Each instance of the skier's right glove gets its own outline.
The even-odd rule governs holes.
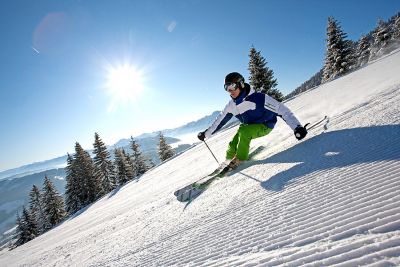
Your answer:
[[[197,136],[199,140],[204,141],[205,139],[205,132],[207,131],[202,131],[204,132],[199,132]]]
[[[294,131],[295,137],[299,140],[303,139],[307,134],[307,130],[306,128],[299,125],[299,126],[296,127]]]

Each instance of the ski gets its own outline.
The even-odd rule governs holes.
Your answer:
[[[194,184],[199,183],[205,182],[209,180],[211,178],[218,174],[222,169],[223,168],[222,163],[218,168],[211,173],[201,178],[195,182],[188,185],[182,188],[175,191],[174,194],[176,196],[180,195],[181,194],[187,190],[191,189],[192,188]]]
[[[185,202],[189,201],[196,197],[200,194],[215,180],[222,177],[226,176],[229,172],[233,170],[230,166],[231,161],[228,161],[223,163],[215,170],[211,173],[192,183],[182,188],[175,191],[174,194],[176,196],[178,201]],[[249,157],[250,160],[266,148],[264,146],[260,146],[250,152]]]
[[[218,168],[219,171],[215,174],[214,175],[210,175],[191,184],[175,192],[178,201],[182,202],[186,202],[190,201],[199,195],[205,190],[208,188],[211,183],[215,180],[224,177],[231,171],[233,170],[238,166],[232,167],[232,161],[229,161],[231,162],[221,164],[220,168]]]

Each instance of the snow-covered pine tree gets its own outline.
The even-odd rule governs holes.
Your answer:
[[[162,132],[159,132],[159,136],[158,153],[159,157],[161,161],[162,162],[170,158],[174,155],[174,152],[172,148],[169,144],[167,144],[166,140]]]
[[[141,151],[140,148],[139,144],[136,143],[132,136],[131,137],[130,146],[133,152],[132,156],[132,160],[135,167],[136,176],[139,176],[144,174],[150,168],[147,163],[146,160]]]
[[[267,94],[280,102],[282,102],[284,100],[284,96],[278,89],[274,88],[275,89],[271,89],[269,94]]]
[[[351,40],[345,40],[346,58],[346,70],[347,68],[346,72],[353,70],[357,67],[357,58],[356,54],[357,50],[357,42],[355,42]]]
[[[114,166],[111,160],[111,157],[104,143],[101,139],[98,133],[95,133],[94,152],[95,155],[93,160],[95,168],[95,175],[101,182],[101,188],[100,195],[103,195],[111,191],[115,188],[115,179]]]
[[[331,17],[328,18],[327,35],[327,48],[326,52],[324,68],[323,81],[326,81],[334,77],[336,60],[337,48],[336,50],[338,39],[337,34],[337,30],[336,21]]]
[[[398,43],[400,43],[400,12],[395,18],[395,20],[393,24],[393,26],[392,39],[393,39]]]
[[[373,36],[373,47],[371,53],[372,59],[378,58],[386,53],[385,49],[388,45],[391,38],[391,33],[389,27],[389,25],[382,20],[378,20],[378,25],[374,31]]]
[[[79,197],[81,206],[85,206],[92,203],[100,197],[101,185],[101,181],[99,181],[95,174],[95,170],[93,162],[88,152],[85,151],[78,142],[76,142],[74,160],[75,172],[77,176],[77,179],[79,191]]]
[[[135,167],[131,157],[129,153],[128,153],[123,149],[122,148],[122,153],[126,161],[126,172],[128,179],[128,180],[132,180],[136,175],[136,167]]]
[[[358,63],[358,66],[362,66],[368,63],[371,51],[370,48],[370,44],[369,40],[367,36],[363,35],[360,39],[358,43],[356,55]]]
[[[77,175],[77,167],[73,158],[69,153],[67,156],[66,177],[65,203],[67,214],[72,214],[81,209],[83,205],[83,203],[80,198],[82,188],[79,179]]]
[[[320,70],[320,71],[315,74],[308,80],[302,84],[293,91],[286,96],[285,95],[285,99],[288,99],[292,97],[308,90],[312,88],[320,85],[322,80],[323,73],[323,69]]]
[[[38,234],[37,226],[33,216],[31,214],[28,209],[27,210],[23,205],[22,220],[25,224],[26,228],[26,235],[27,241],[29,241],[35,238]]]
[[[25,243],[25,234],[24,236],[25,229],[25,225],[20,215],[19,216],[19,212],[17,212],[16,219],[16,225],[15,240],[12,245],[11,247],[12,249],[21,245]]]
[[[148,164],[149,170],[156,166],[156,165],[151,158],[149,159],[148,160]]]
[[[392,30],[391,35],[391,41],[390,39],[391,48],[392,50],[396,49],[400,47],[400,11],[393,19],[391,30]]]
[[[29,194],[30,199],[29,204],[29,210],[37,226],[38,234],[44,233],[48,228],[49,230],[50,226],[44,211],[44,205],[42,199],[42,195],[39,189],[36,185],[33,185],[33,186]]]
[[[17,226],[16,235],[17,239],[15,243],[14,244],[15,246],[19,246],[35,238],[38,234],[37,226],[33,217],[26,208],[24,205],[21,218],[17,212]]]
[[[272,97],[279,101],[283,101],[283,95],[280,91],[276,89],[278,83],[274,76],[273,70],[267,67],[267,63],[264,57],[262,56],[260,51],[258,51],[252,46],[250,50],[249,57],[250,57],[248,69],[250,73],[250,84],[257,92],[261,92],[267,94]]]
[[[324,69],[323,81],[327,81],[331,79],[335,78],[348,72],[351,68],[353,64],[353,60],[354,56],[352,52],[351,46],[351,42],[345,40],[347,36],[342,30],[339,24],[333,17],[328,17],[327,34],[327,47],[325,60]]]
[[[129,176],[134,174],[130,173],[129,167],[129,163],[126,158],[125,153],[122,148],[118,148],[114,150],[115,156],[116,180],[119,186],[123,185],[127,182],[133,177]]]
[[[43,192],[42,196],[44,207],[44,211],[48,221],[51,227],[55,227],[54,226],[62,221],[66,215],[63,198],[59,194],[56,189],[53,183],[49,180],[47,176],[45,176],[43,187]]]

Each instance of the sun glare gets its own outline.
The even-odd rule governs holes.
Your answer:
[[[143,88],[143,77],[140,71],[131,65],[124,65],[113,68],[110,68],[108,72],[107,82],[106,87],[112,96],[113,99],[111,108],[114,108],[117,104],[121,103],[134,101],[137,97]]]

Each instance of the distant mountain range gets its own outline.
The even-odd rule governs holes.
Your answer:
[[[0,172],[0,180],[5,179],[11,179],[18,178],[32,174],[40,172],[51,169],[62,168],[66,165],[67,155],[48,160],[40,162],[33,163],[16,168]]]
[[[221,111],[216,111],[209,115],[204,117],[196,121],[190,122],[184,125],[177,128],[171,129],[167,129],[161,130],[164,136],[178,138],[185,135],[193,133],[197,133],[206,129],[211,125],[220,112]],[[136,140],[152,137],[156,137],[160,131],[155,132],[142,134],[133,138]],[[113,146],[119,147],[123,147],[128,145],[131,139],[122,139]]]
[[[62,168],[66,166],[67,155],[40,162],[33,163],[16,168],[7,170],[0,172],[0,180],[5,179],[10,179],[19,178],[28,175],[52,169]],[[205,129],[211,124],[219,113],[219,111],[215,111],[210,115],[204,117],[196,121],[191,122],[178,128],[161,130],[161,132],[167,137],[167,143],[172,144],[178,142],[180,136],[192,133],[196,133]],[[155,132],[142,134],[133,138],[138,142],[142,150],[146,155],[146,151],[154,151],[155,147],[154,144],[158,142],[157,138],[159,131]],[[108,146],[110,149],[118,147],[126,148],[129,146],[130,138],[122,139],[113,145]],[[157,162],[157,158],[149,155],[156,162]]]

